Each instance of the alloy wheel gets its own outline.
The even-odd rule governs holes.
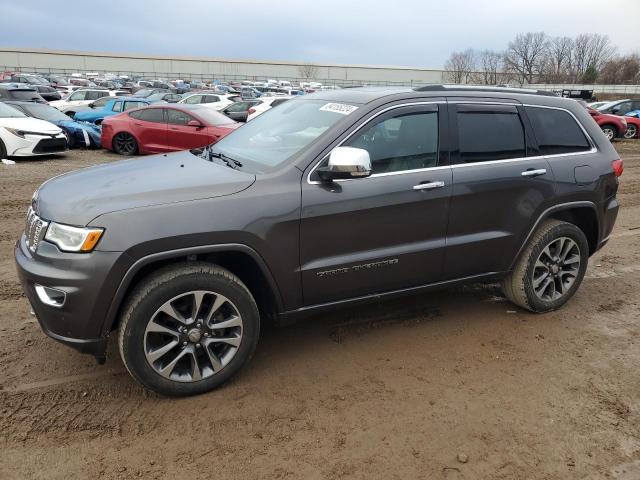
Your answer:
[[[580,269],[581,253],[577,243],[569,237],[560,237],[552,241],[543,249],[535,263],[532,274],[532,286],[537,297],[544,301],[552,301],[560,299],[571,289],[577,278]]]
[[[610,127],[603,127],[602,130],[608,140],[613,140],[615,136],[615,131]]]
[[[185,293],[168,300],[156,311],[146,326],[144,337],[144,351],[147,361],[158,374],[168,379],[179,382],[196,382],[216,374],[220,371],[233,359],[242,341],[243,325],[242,318],[237,307],[226,297],[215,292],[198,290]]]
[[[136,142],[134,138],[130,135],[125,133],[121,133],[117,135],[113,139],[115,150],[119,153],[125,155],[130,155],[134,153],[136,149]]]
[[[635,138],[635,137],[637,133],[637,126],[634,124],[628,124],[627,129],[625,133],[624,138],[629,139]]]

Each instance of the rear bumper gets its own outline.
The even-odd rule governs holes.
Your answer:
[[[60,252],[54,245],[47,242],[40,242],[36,253],[32,253],[26,245],[24,233],[16,244],[14,253],[19,280],[42,329],[48,336],[79,351],[100,357],[104,355],[108,336],[103,331],[104,320],[111,301],[112,291],[109,287],[111,275],[118,271],[117,262],[122,255],[118,252],[101,252],[97,251],[87,254],[77,254]],[[37,291],[38,285],[63,293],[65,298],[56,307],[43,301],[42,294]]]
[[[618,215],[619,208],[619,204],[615,196],[606,201],[601,223],[601,231],[600,240],[597,249],[599,249],[605,245],[608,241]]]

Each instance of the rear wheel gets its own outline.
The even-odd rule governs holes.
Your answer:
[[[580,285],[586,271],[588,260],[588,243],[583,231],[573,224],[556,220],[546,220],[534,234],[518,259],[514,269],[502,282],[502,287],[506,297],[515,304],[525,309],[535,312],[545,312],[559,308],[571,298]]]
[[[252,356],[258,341],[260,323],[257,305],[246,286],[231,272],[211,264],[194,262],[170,267],[160,270],[138,285],[130,297],[123,311],[119,332],[119,344],[122,360],[133,377],[146,387],[162,395],[181,396],[197,394],[212,390],[226,381],[240,369]]]
[[[130,134],[126,132],[120,132],[113,137],[112,143],[114,152],[121,155],[135,155],[138,151],[138,146],[136,141],[134,137]]]
[[[607,125],[602,125],[601,128],[602,131],[605,135],[607,139],[611,141],[615,138],[616,138],[617,132],[616,127],[612,125],[606,124]]]
[[[627,130],[625,133],[624,138],[628,139],[632,139],[636,137],[638,131],[636,125],[631,123],[627,125]]]

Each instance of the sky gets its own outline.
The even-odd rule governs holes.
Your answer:
[[[346,64],[399,65],[441,68],[451,52],[472,47],[479,49],[503,49],[516,34],[531,31],[544,31],[548,34],[574,36],[581,33],[607,34],[622,53],[640,52],[640,0],[538,0],[531,2],[512,0],[399,0],[382,2],[378,0],[296,0],[241,1],[197,0],[182,1],[118,0],[100,1],[0,0],[0,46],[107,52],[293,61]]]

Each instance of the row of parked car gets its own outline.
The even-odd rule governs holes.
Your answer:
[[[217,85],[215,89],[189,91],[181,94],[172,89],[139,83],[135,92],[99,87],[78,86],[58,100],[47,101],[31,83],[32,79],[23,74],[19,83],[0,81],[0,101],[4,103],[0,115],[0,156],[25,156],[58,153],[70,148],[105,148],[124,155],[164,152],[201,147],[218,141],[241,124],[292,98],[280,91],[292,87],[281,82],[269,81],[260,84],[245,82],[236,89],[228,85]],[[627,99],[611,102],[583,103],[608,138],[637,138],[640,131],[640,100]],[[315,88],[319,86],[310,84],[304,87]],[[246,96],[243,89],[251,89]]]
[[[59,153],[69,148],[106,148],[125,155],[172,151],[200,147],[216,142],[241,124],[252,119],[271,108],[293,97],[266,93],[259,98],[243,98],[239,95],[208,90],[179,94],[160,88],[145,88],[131,95],[127,92],[94,87],[77,89],[59,100],[46,102],[32,86],[12,83],[0,83],[0,100],[3,104],[0,116],[0,156],[26,156]]]
[[[624,138],[628,139],[639,138],[640,126],[640,99],[625,99],[605,102],[594,102],[585,105],[591,115],[601,128],[607,138],[611,140],[618,138]]]

